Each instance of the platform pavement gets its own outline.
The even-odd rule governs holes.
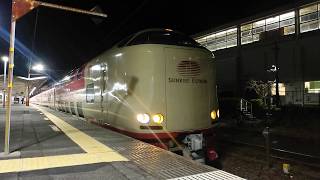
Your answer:
[[[39,157],[62,155],[67,155],[83,153],[86,152],[82,149],[61,131],[42,113],[38,111],[33,107],[27,108],[21,105],[14,105],[12,109],[11,134],[10,143],[10,150],[14,154],[9,156],[0,155],[0,161],[6,159],[17,159]],[[98,163],[64,167],[52,168],[48,169],[20,172],[0,173],[0,180],[8,179],[12,180],[19,179],[30,179],[34,180],[41,179],[83,179],[87,180],[104,179],[158,179],[158,178],[142,170],[131,162],[121,162],[103,163]],[[0,110],[0,152],[2,152],[4,147],[4,122],[5,112],[2,107]],[[79,120],[78,126],[79,124],[84,129],[90,130],[85,126],[89,123]],[[93,129],[94,130],[93,125],[90,125]]]
[[[221,179],[238,179],[238,177],[228,174],[211,167],[199,164],[159,148],[95,125],[75,116],[65,113],[54,111],[48,108],[38,107],[27,107],[20,105],[15,105],[12,112],[11,135],[10,151],[14,152],[12,157],[8,156],[0,155],[0,179],[51,179],[87,179],[91,180],[100,179],[113,179],[117,180],[128,179],[168,179],[210,172],[215,176],[221,176]],[[4,110],[0,108],[0,152],[3,151],[4,137]]]
[[[33,108],[27,108],[21,105],[14,105],[12,109],[11,133],[10,140],[10,152],[18,152],[20,158],[26,158],[36,156],[58,155],[79,153],[83,153],[84,151],[74,143],[58,129],[54,130],[56,126],[49,120],[42,114]],[[0,148],[1,146],[0,152],[3,152],[4,142],[5,111],[2,107],[0,110]],[[0,155],[0,159],[7,158]],[[14,156],[9,158],[15,158]]]

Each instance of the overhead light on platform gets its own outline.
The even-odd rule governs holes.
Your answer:
[[[3,56],[1,57],[2,61],[7,62],[8,62],[9,59],[8,56]]]
[[[17,76],[17,78],[29,81],[40,80],[41,79],[45,79],[49,77],[45,76],[42,76],[30,78],[19,76]]]
[[[32,67],[32,69],[36,71],[43,71],[44,70],[44,66],[42,64],[38,64]]]

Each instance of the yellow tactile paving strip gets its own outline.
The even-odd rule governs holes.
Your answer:
[[[41,112],[45,115],[59,128],[72,140],[82,148],[86,153],[65,155],[50,156],[42,157],[22,158],[18,159],[0,160],[0,173],[20,172],[37,170],[53,168],[62,167],[81,165],[97,163],[109,162],[116,161],[129,161],[124,157],[110,148],[91,137],[72,126],[56,116],[48,112],[43,109],[36,106]]]
[[[106,152],[113,151],[113,150],[91,137],[79,130],[62,120],[56,116],[48,112],[41,108],[39,108],[43,113],[48,118],[60,129],[73,141],[81,147],[85,152],[89,153]]]
[[[118,153],[112,152],[105,153],[94,153],[74,154],[68,155],[48,156],[44,157],[24,158],[20,159],[0,160],[0,173],[18,172],[38,170],[45,169],[63,167],[90,164],[107,162],[118,161],[125,161],[125,159],[120,159]]]

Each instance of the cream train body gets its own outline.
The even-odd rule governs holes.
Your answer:
[[[161,139],[169,141],[173,138],[184,139],[180,137],[197,132],[207,131],[212,127],[217,118],[218,108],[216,92],[215,62],[210,51],[200,46],[195,42],[179,33],[170,30],[152,29],[140,32],[128,38],[112,48],[98,56],[80,68],[74,70],[54,87],[31,98],[31,102],[46,106],[80,116],[106,126],[123,133],[141,139]],[[152,35],[157,33],[165,37],[161,39]],[[186,38],[186,42],[179,42],[179,36]],[[152,37],[156,37],[157,41],[153,42]],[[142,37],[146,37],[144,42]]]

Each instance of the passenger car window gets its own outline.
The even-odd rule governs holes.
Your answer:
[[[149,32],[148,41],[148,43],[157,44],[166,44],[170,45],[187,46],[200,47],[200,45],[194,40],[186,35],[171,31],[151,31],[153,32]]]
[[[92,84],[88,84],[86,88],[86,102],[89,103],[94,103],[94,83],[90,83]]]
[[[101,65],[99,64],[94,65],[90,66],[89,71],[89,77],[93,79],[93,80],[100,77],[101,67]]]

